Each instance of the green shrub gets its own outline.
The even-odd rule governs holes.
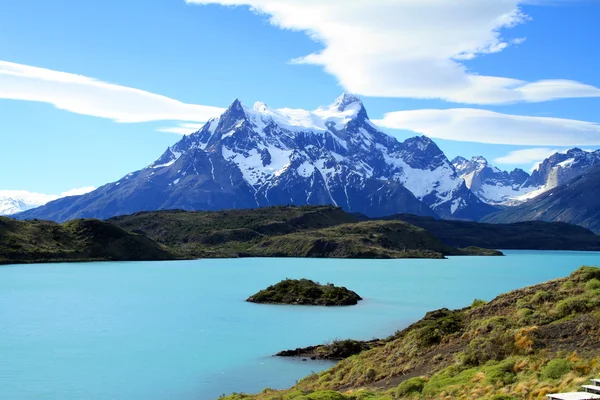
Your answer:
[[[396,397],[400,398],[403,397],[419,394],[423,391],[426,382],[425,378],[415,377],[407,380],[399,384],[396,390]]]
[[[361,390],[354,394],[354,399],[357,400],[392,400],[392,398],[391,397],[381,393],[376,393],[366,390]]]
[[[581,282],[581,281],[586,282],[593,279],[600,279],[600,268],[587,266],[582,266],[571,274],[571,278]]]
[[[491,364],[484,369],[484,372],[486,376],[486,383],[491,384],[501,383],[505,385],[511,384],[515,381],[516,377],[514,370],[514,361],[510,360],[506,360],[496,364]]]
[[[370,368],[366,371],[365,376],[365,380],[368,382],[374,382],[377,376],[377,372],[375,369],[371,368]]]
[[[460,360],[464,365],[471,366],[477,366],[482,365],[491,360],[499,361],[504,359],[512,354],[516,351],[514,336],[509,331],[502,329],[494,329],[492,332],[485,336],[474,339],[470,342],[465,352],[460,355]]]
[[[327,390],[329,391],[320,391],[312,393],[306,396],[307,399],[312,400],[347,400],[347,397],[338,392]]]
[[[423,347],[428,347],[440,343],[443,337],[453,334],[459,331],[463,328],[463,314],[459,312],[455,312],[447,310],[439,310],[432,313],[432,319],[427,320],[424,324],[423,327],[418,330],[417,334],[419,342]]]
[[[553,295],[550,293],[546,291],[537,291],[533,296],[530,302],[537,305],[542,304],[553,300]]]
[[[545,380],[548,379],[559,379],[567,373],[573,369],[573,365],[570,361],[563,359],[558,358],[550,361],[543,369],[541,373],[541,378]]]
[[[591,309],[591,305],[586,299],[580,298],[568,298],[558,302],[555,306],[554,309],[559,318],[563,318],[573,314],[586,312]]]
[[[510,328],[512,324],[506,317],[502,316],[495,316],[490,318],[489,318],[482,321],[478,321],[476,326],[474,328],[480,331],[485,332],[491,332],[495,330],[506,330]]]
[[[534,312],[533,310],[526,308],[522,308],[517,311],[519,317],[524,318],[529,316],[533,314]]]
[[[519,400],[519,398],[515,397],[505,394],[498,394],[491,397],[490,400]]]
[[[600,289],[600,280],[595,278],[590,280],[586,283],[586,289],[587,291],[591,291]]]
[[[299,399],[306,396],[305,395],[304,392],[303,392],[299,390],[295,390],[290,393],[289,393],[285,396],[285,400],[294,400]]]
[[[474,308],[487,304],[486,300],[480,299],[475,298],[472,303],[471,306],[471,308]]]
[[[452,387],[465,386],[471,385],[474,377],[478,370],[474,368],[469,369],[458,372],[458,368],[455,366],[451,366],[432,376],[425,384],[422,392],[425,397],[431,397],[438,396],[443,391],[447,392],[450,396],[452,393]]]

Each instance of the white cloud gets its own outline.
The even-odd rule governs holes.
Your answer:
[[[127,123],[169,120],[203,122],[222,113],[223,109],[216,107],[184,103],[164,96],[133,88],[121,86],[74,74],[8,62],[0,60],[0,99],[7,99],[42,102],[51,104],[60,109],[79,114],[111,119],[117,122]]]
[[[530,148],[528,149],[524,149],[513,151],[504,156],[495,159],[494,162],[501,164],[525,164],[536,163],[536,164],[550,156],[560,151],[561,150],[556,149],[546,148]]]
[[[336,77],[346,90],[368,96],[420,98],[436,98],[459,103],[484,104],[497,104],[517,102],[537,102],[561,98],[584,97],[600,97],[600,89],[574,81],[557,79],[532,82],[494,76],[481,76],[467,69],[462,62],[480,55],[500,52],[512,45],[522,44],[525,38],[503,39],[501,31],[523,23],[529,19],[519,7],[523,0],[366,0],[186,0],[187,3],[250,6],[255,12],[268,15],[272,24],[282,28],[306,32],[313,40],[323,43],[324,49],[320,52],[298,58],[294,62],[321,65],[328,72]]]
[[[189,123],[181,123],[176,126],[172,127],[168,127],[158,128],[157,130],[160,132],[173,133],[181,135],[188,135],[193,133],[199,130],[203,127],[203,124]]]
[[[88,187],[77,188],[64,192],[60,194],[60,197],[74,196],[81,195],[94,191],[96,188],[92,186],[86,186]]]
[[[0,190],[0,197],[7,197],[21,200],[28,203],[41,205],[46,203],[63,197],[86,194],[96,189],[95,187],[89,186],[90,187],[75,188],[59,194],[45,194],[23,190]]]
[[[495,144],[528,145],[538,146],[542,145],[559,146],[600,145],[600,124],[585,121],[557,118],[524,116],[505,114],[479,109],[461,108],[443,110],[431,109],[404,111],[398,111],[385,114],[383,119],[372,122],[387,128],[408,130],[424,134],[430,137],[449,140]]]

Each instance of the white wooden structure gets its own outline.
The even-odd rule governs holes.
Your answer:
[[[548,400],[589,400],[600,399],[600,379],[591,379],[592,385],[582,385],[584,392],[559,393],[547,395]]]
[[[600,399],[600,395],[584,392],[573,392],[569,393],[562,393],[546,395],[549,400],[589,400]]]
[[[600,386],[592,385],[583,385],[582,388],[583,388],[585,392],[589,393],[600,394]]]

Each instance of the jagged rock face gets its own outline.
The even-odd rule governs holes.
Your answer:
[[[483,157],[478,156],[468,160],[462,157],[456,157],[452,162],[456,169],[458,174],[464,179],[467,186],[479,199],[489,204],[502,204],[507,205],[518,202],[520,198],[538,189],[537,187],[533,187],[526,184],[531,175],[521,169],[515,169],[511,172],[503,171],[492,165]]]
[[[493,211],[492,207],[479,200],[467,187],[443,152],[427,137],[414,137],[402,143],[380,131],[370,122],[362,102],[353,95],[344,94],[329,106],[312,111],[281,109],[272,109],[262,103],[256,103],[253,108],[247,108],[237,100],[218,118],[210,121],[199,131],[183,138],[147,168],[130,174],[87,195],[56,201],[38,209],[21,214],[21,218],[43,218],[63,220],[81,217],[103,218],[145,210],[167,209],[212,210],[231,208],[252,208],[273,205],[335,204],[350,212],[359,212],[373,217],[401,213],[410,213],[448,218],[477,219]]]
[[[591,167],[600,164],[600,149],[592,152],[577,148],[573,148],[564,153],[556,153],[544,160],[532,174],[526,185],[533,186],[545,186],[549,189],[559,186],[580,175]]]
[[[483,221],[493,223],[504,223],[539,220],[551,222],[565,222],[580,225],[600,234],[600,164],[587,169],[576,177],[557,187],[553,188],[517,207],[510,207],[503,211],[486,216]]]

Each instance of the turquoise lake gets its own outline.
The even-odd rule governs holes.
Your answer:
[[[0,266],[0,400],[210,400],[235,391],[256,392],[266,387],[283,388],[311,372],[326,368],[329,364],[276,358],[271,355],[281,350],[322,343],[337,338],[367,339],[386,336],[422,317],[427,311],[443,307],[456,308],[469,305],[474,298],[491,299],[502,292],[566,275],[582,265],[600,265],[600,253],[562,252],[506,251],[507,257],[453,257],[447,260],[380,260],[264,259],[241,259],[164,262],[126,262]],[[365,298],[358,306],[337,308],[260,305],[243,302],[248,296],[287,277],[305,278],[347,286]]]

